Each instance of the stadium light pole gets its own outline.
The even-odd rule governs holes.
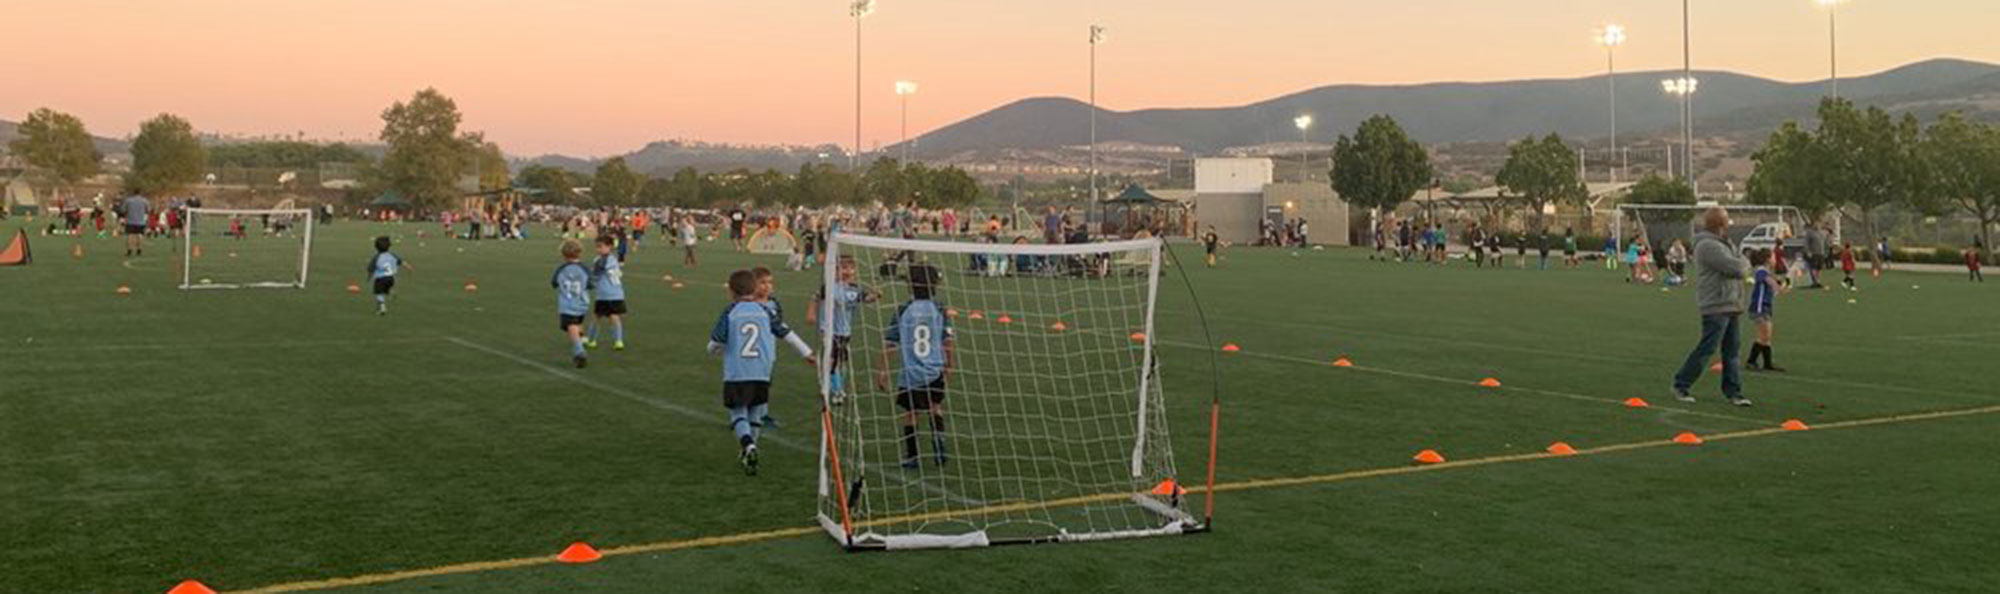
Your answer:
[[[907,121],[909,98],[917,92],[918,87],[917,83],[910,81],[897,81],[894,85],[895,94],[899,96],[901,104],[901,133],[902,155],[901,159],[904,163],[908,163],[910,148]]]
[[[1608,24],[1600,31],[1598,42],[1606,48],[1610,112],[1610,145],[1613,159],[1618,159],[1617,96],[1615,57],[1615,48],[1626,41],[1626,32],[1622,26],[1615,24]],[[1622,176],[1618,165],[1610,165],[1611,181],[1616,184]]]
[[[1816,0],[1818,4],[1826,8],[1828,16],[1829,32],[1829,96],[1838,100],[1839,96],[1838,84],[1839,76],[1837,58],[1837,20],[1838,6],[1847,0]]]
[[[1683,144],[1682,168],[1691,188],[1695,182],[1689,143],[1691,138],[1689,117],[1691,113],[1687,107],[1698,88],[1698,80],[1692,77],[1664,79],[1661,83],[1664,92],[1677,97],[1681,99],[1684,131]],[[1671,164],[1671,151],[1668,158]]]
[[[1089,165],[1091,202],[1096,203],[1099,199],[1097,153],[1097,130],[1096,117],[1098,109],[1096,99],[1096,54],[1097,46],[1106,41],[1106,28],[1094,24],[1089,26],[1089,101],[1090,105],[1089,126]]]
[[[1302,148],[1301,169],[1301,183],[1310,183],[1309,165],[1310,153],[1308,132],[1315,120],[1311,114],[1297,116],[1293,122],[1301,133]]]
[[[858,157],[862,149],[862,20],[875,10],[875,0],[853,0],[850,4],[850,15],[854,19],[855,33],[855,117],[853,150],[850,154],[850,171],[858,168]]]
[[[1682,0],[1683,8],[1683,80],[1682,105],[1683,133],[1683,158],[1682,162],[1690,188],[1695,190],[1698,199],[1698,185],[1692,157],[1692,142],[1693,120],[1692,104],[1698,81],[1693,77],[1691,63],[1691,25],[1689,0]]]

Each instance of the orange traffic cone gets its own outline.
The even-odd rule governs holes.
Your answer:
[[[1239,346],[1233,343],[1226,343],[1220,348],[1224,352],[1229,352],[1231,353],[1238,352],[1241,350]]]
[[[1550,454],[1558,456],[1572,456],[1578,453],[1574,448],[1565,442],[1558,441],[1547,447],[1545,451]]]
[[[577,564],[595,562],[602,558],[601,553],[590,545],[583,542],[577,542],[570,545],[557,556],[557,560],[564,563]]]
[[[1790,419],[1782,423],[1781,428],[1788,431],[1802,431],[1810,429],[1808,425],[1797,419]]]
[[[167,594],[215,594],[215,591],[196,580],[185,580],[169,590]]]
[[[1426,449],[1421,451],[1413,458],[1417,463],[1424,464],[1436,464],[1446,462],[1445,458],[1434,450]]]
[[[1333,363],[1334,366],[1339,367],[1353,367],[1353,364],[1349,358],[1343,356],[1336,359]]]
[[[1703,443],[1702,439],[1692,432],[1683,432],[1672,439],[1674,443],[1689,445],[1699,445]]]
[[[1138,342],[1143,342],[1147,339],[1147,335],[1142,332],[1133,332],[1129,337],[1131,341]]]
[[[1648,402],[1641,398],[1637,397],[1632,397],[1624,401],[1624,406],[1632,408],[1645,408],[1650,406]]]
[[[981,320],[986,319],[982,311],[974,310],[968,315],[969,319],[974,320]]]
[[[115,292],[120,295],[129,295],[132,293],[132,289],[126,285],[120,285],[116,288]]]
[[[1014,320],[1010,316],[1005,314],[1000,314],[996,319],[997,322],[1003,324],[1011,324]]]
[[[1501,382],[1495,378],[1489,377],[1481,380],[1477,383],[1480,387],[1495,388],[1502,386]]]
[[[1710,371],[1718,373],[1722,371],[1724,367],[1722,362],[1718,360],[1710,366]]]
[[[1162,481],[1153,488],[1149,493],[1160,496],[1173,496],[1185,494],[1186,490],[1177,484],[1174,479],[1170,478]]]
[[[1050,325],[1050,330],[1058,332],[1064,331],[1068,329],[1067,325],[1060,321],[1058,321]]]

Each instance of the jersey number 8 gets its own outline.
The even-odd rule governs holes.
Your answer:
[[[914,342],[912,346],[913,352],[918,358],[927,358],[931,356],[934,348],[931,341],[933,334],[932,328],[928,325],[919,324],[911,328]]]

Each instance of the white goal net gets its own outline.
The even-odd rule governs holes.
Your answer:
[[[1700,226],[1700,218],[1710,205],[1626,204],[1618,207],[1618,217],[1614,225],[1614,235],[1620,251],[1636,243],[1651,251],[1657,261],[1667,253],[1675,242],[1680,242],[1691,254],[1694,244],[1693,234]],[[1743,250],[1785,248],[1787,257],[1798,258],[1804,247],[1808,222],[1795,207],[1781,206],[1731,204],[1726,206],[1732,222],[1725,235],[1731,244]]]
[[[986,244],[907,240],[840,234],[830,239],[819,318],[824,352],[821,369],[824,402],[817,518],[834,538],[849,548],[968,547],[1002,543],[1076,541],[1194,532],[1206,526],[1188,510],[1171,446],[1152,324],[1163,246],[1157,239],[1073,245]]]
[[[184,211],[186,224],[181,253],[182,260],[180,284],[181,289],[304,288],[307,281],[315,217],[310,209],[225,209],[189,208]]]

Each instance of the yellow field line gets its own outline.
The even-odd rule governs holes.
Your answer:
[[[539,556],[438,566],[430,568],[278,584],[240,592],[251,594],[312,591],[381,584],[420,578],[532,567],[557,563],[554,555]],[[1531,453],[1487,457],[1420,466],[1402,466],[1308,476],[1250,480],[1215,485],[1215,492],[1255,490],[1325,484],[1372,478],[1566,457],[1547,453]],[[818,525],[605,548],[600,551],[606,557],[737,545],[825,533]],[[1051,500],[989,506],[975,509],[889,517],[856,523],[862,527],[922,521],[948,516],[992,514],[1099,503],[1127,499],[1131,493],[1110,493]],[[1896,415],[1826,423],[1812,427],[1811,432],[1895,424],[2000,413],[2000,405],[1975,408]],[[1663,439],[1578,449],[1576,457],[1682,445]],[[1789,432],[1781,428],[1771,427],[1701,436],[1707,442],[1760,437]],[[1205,486],[1190,486],[1190,493],[1208,492]]]

